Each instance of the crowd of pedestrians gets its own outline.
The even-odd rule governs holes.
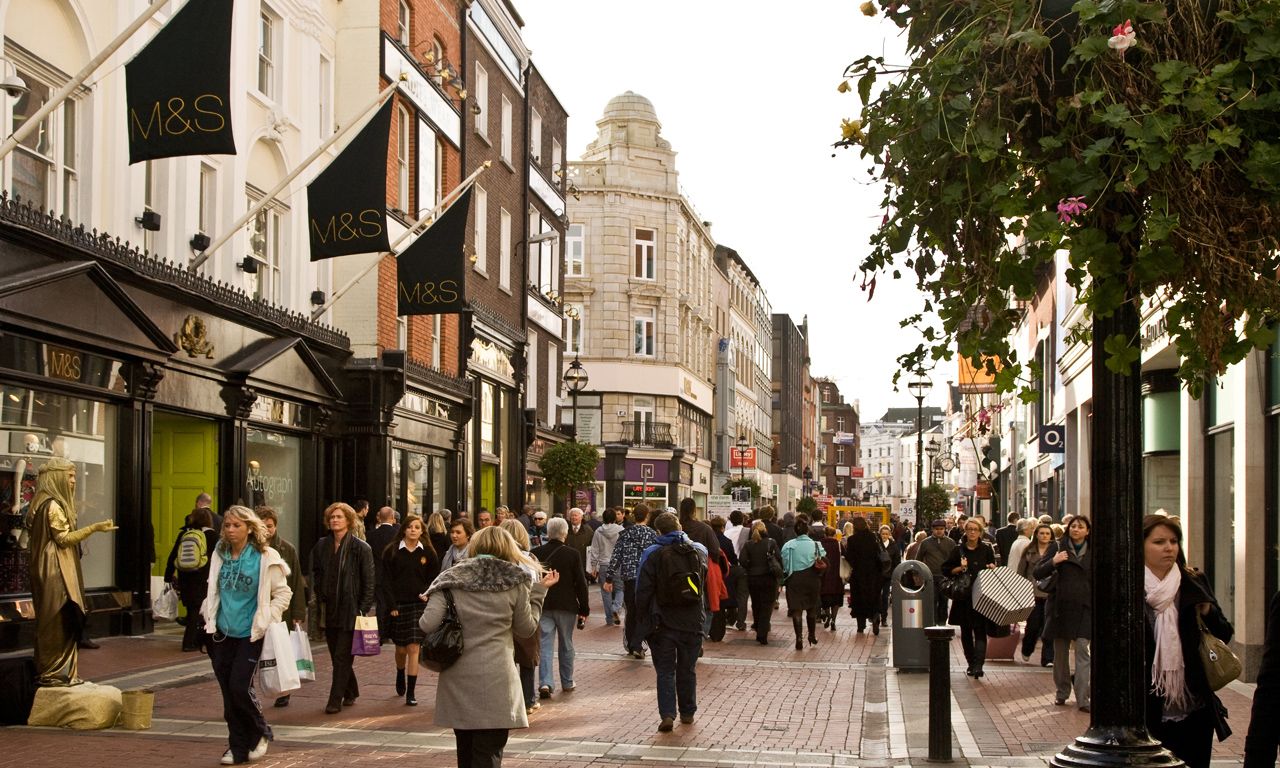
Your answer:
[[[674,508],[607,508],[597,517],[574,507],[561,518],[530,507],[515,515],[504,506],[470,516],[439,509],[425,519],[384,507],[371,516],[339,501],[322,513],[327,532],[312,549],[305,567],[294,545],[278,536],[279,515],[270,508],[229,507],[215,529],[210,510],[199,507],[189,515],[168,559],[164,577],[179,589],[189,617],[182,648],[206,648],[222,693],[229,735],[224,765],[262,758],[272,736],[252,687],[267,625],[280,621],[302,630],[309,614],[323,632],[332,668],[325,713],[336,714],[355,705],[361,691],[353,667],[353,637],[359,617],[377,617],[382,642],[394,645],[395,690],[408,706],[418,705],[419,649],[450,611],[460,623],[466,646],[456,662],[438,671],[434,722],[455,732],[459,766],[499,766],[510,729],[523,728],[546,700],[576,690],[574,635],[590,619],[589,583],[599,586],[605,628],[617,628],[621,650],[636,660],[652,657],[659,732],[694,722],[697,711],[697,659],[732,626],[768,646],[775,613],[784,603],[796,652],[819,644],[818,626],[834,632],[840,611],[848,609],[859,634],[877,635],[890,621],[891,575],[904,558],[921,561],[938,584],[932,618],[958,626],[969,677],[983,679],[989,636],[1001,631],[977,611],[959,584],[971,585],[982,572],[1004,564],[1034,585],[1035,607],[1026,622],[1019,655],[1028,664],[1038,642],[1040,666],[1052,667],[1054,704],[1091,710],[1092,560],[1089,517],[1069,515],[1058,533],[1050,520],[1010,518],[993,532],[982,517],[932,520],[927,534],[895,519],[877,527],[860,515],[832,527],[801,513],[778,517],[772,508],[704,521],[691,498]],[[1151,515],[1143,523],[1149,731],[1189,766],[1208,766],[1214,740],[1231,732],[1197,649],[1203,631],[1228,642],[1234,632],[1203,573],[1187,566],[1178,519]],[[1277,600],[1273,602],[1248,748],[1256,758],[1248,767],[1275,763],[1275,729],[1256,728],[1258,718],[1276,717]]]

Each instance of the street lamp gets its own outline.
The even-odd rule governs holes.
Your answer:
[[[928,474],[931,484],[937,482],[936,475],[937,471],[936,460],[941,448],[937,441],[931,438],[928,444],[925,448],[925,452],[928,456],[930,461]]]
[[[923,371],[916,371],[914,377],[908,384],[908,389],[917,400],[917,442],[915,514],[917,530],[923,530],[922,526],[926,524],[922,517],[921,502],[921,494],[923,483],[923,400],[931,389],[932,383],[925,375]]]
[[[745,485],[745,452],[749,445],[748,441],[745,435],[739,435],[736,445],[738,450],[739,465],[740,473],[740,485]]]
[[[579,357],[575,356],[565,373],[562,379],[572,395],[572,411],[574,428],[573,433],[573,439],[576,443],[579,427],[577,412],[578,394],[585,389],[588,383],[588,376],[580,361]]]

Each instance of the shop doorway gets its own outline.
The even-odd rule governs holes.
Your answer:
[[[495,509],[497,502],[497,466],[490,464],[482,464],[480,481],[480,507],[491,511]]]
[[[196,498],[203,491],[213,496],[213,510],[220,509],[217,493],[218,477],[217,424],[212,421],[158,412],[154,415],[151,448],[151,514],[155,539],[156,562],[152,566],[152,576],[163,576],[166,560],[186,515],[194,507]]]

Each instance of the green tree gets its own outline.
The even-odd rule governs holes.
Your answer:
[[[919,503],[921,514],[920,518],[926,522],[944,515],[951,509],[951,502],[949,494],[943,487],[936,484],[932,484],[921,488]]]
[[[796,504],[796,512],[806,514],[812,517],[817,512],[818,508],[817,502],[810,496],[806,495],[800,498]]]
[[[732,478],[724,483],[722,487],[722,494],[728,494],[732,493],[732,489],[738,487],[745,487],[751,490],[752,499],[760,498],[761,490],[759,483],[752,479],[748,478]]]
[[[570,441],[554,445],[546,450],[539,460],[539,467],[542,471],[547,488],[554,494],[561,497],[569,498],[572,504],[572,493],[577,487],[594,482],[595,471],[600,459],[597,449],[592,445]]]

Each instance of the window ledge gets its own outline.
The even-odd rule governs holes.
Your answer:
[[[480,140],[488,147],[492,147],[492,142],[490,138],[486,133],[482,133],[479,129],[474,130],[474,135]]]
[[[505,166],[511,173],[517,172],[512,163],[509,159],[505,158],[500,158],[501,164]]]
[[[488,277],[487,270],[478,265],[473,266],[473,271],[487,279]]]

